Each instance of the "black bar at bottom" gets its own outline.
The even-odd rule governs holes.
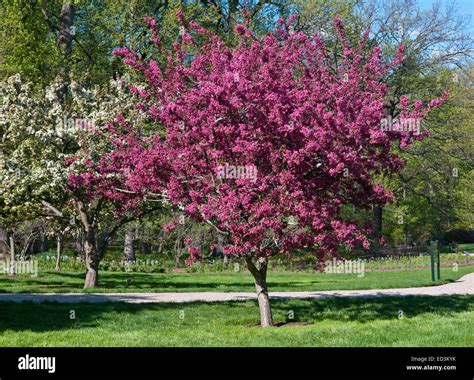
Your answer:
[[[136,378],[153,375],[157,376],[186,377],[196,376],[225,378],[235,376],[243,378],[250,376],[265,377],[284,376],[290,379],[304,376],[314,378],[326,377],[363,378],[371,377],[384,378],[436,378],[455,379],[459,378],[474,379],[473,348],[277,348],[91,348],[0,348],[0,380],[6,380],[16,378],[64,378],[123,377]],[[27,359],[33,365],[48,367],[44,369],[25,368]],[[52,373],[52,359],[48,361],[40,358],[54,358],[54,373]]]

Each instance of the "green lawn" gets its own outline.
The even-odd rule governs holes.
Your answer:
[[[259,319],[256,301],[236,302],[169,304],[143,304],[137,305],[120,303],[86,304],[65,304],[47,303],[41,304],[0,302],[0,346],[398,346],[472,346],[474,341],[474,296],[408,297],[360,298],[331,298],[312,300],[272,300],[275,323],[299,322],[299,325],[285,325],[269,329],[257,327]],[[228,274],[202,274],[174,273],[158,274],[103,272],[101,276],[101,287],[92,292],[243,291],[255,291],[250,275],[242,273]],[[387,288],[432,285],[430,272],[426,270],[406,270],[395,272],[370,272],[361,277],[356,275],[313,273],[269,273],[269,286],[272,291]],[[0,277],[0,292],[82,292],[83,273],[61,273],[47,272],[36,278],[25,277],[13,278]],[[474,266],[460,267],[458,272],[444,267],[442,274],[443,282],[452,281],[474,270]],[[76,319],[70,320],[71,309],[75,311]],[[294,320],[287,320],[290,311],[294,312]],[[184,310],[184,319],[179,317]],[[399,319],[400,310],[404,317]]]
[[[393,288],[436,285],[454,280],[466,274],[474,271],[474,265],[462,267],[456,272],[449,268],[442,268],[442,281],[432,283],[430,270],[409,270],[386,272],[367,272],[362,278],[355,274],[297,273],[268,273],[269,291],[307,291],[357,289]],[[243,291],[254,292],[254,287],[251,275],[246,273],[223,273],[219,274],[183,273],[145,273],[101,272],[100,277],[100,287],[87,292],[203,292],[216,291],[220,292]],[[84,279],[84,272],[41,272],[38,277],[26,277],[20,276],[16,278],[0,276],[0,293],[37,292],[85,292],[82,288]]]
[[[291,309],[294,313],[294,321],[310,323],[309,325],[283,326],[265,329],[255,326],[258,322],[258,306],[254,301],[238,302],[174,304],[145,304],[137,305],[117,303],[89,304],[35,304],[27,303],[17,304],[0,302],[0,346],[200,346],[398,346],[472,346],[474,341],[474,296],[465,296],[411,297],[390,297],[370,299],[330,298],[315,300],[274,300],[273,307],[275,322],[285,322]],[[69,318],[71,309],[76,311],[75,321]],[[184,311],[184,318],[180,320],[180,311]],[[399,319],[400,309],[403,313],[403,318]]]

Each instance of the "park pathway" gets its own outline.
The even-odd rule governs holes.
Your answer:
[[[247,292],[195,292],[193,293],[98,293],[93,294],[61,293],[29,294],[0,294],[0,301],[19,302],[27,301],[38,302],[53,302],[70,303],[87,302],[91,303],[104,302],[149,303],[177,303],[201,301],[207,302],[256,300],[256,294]],[[284,292],[270,292],[270,297],[274,299],[283,298],[316,298],[336,296],[341,297],[374,297],[397,296],[430,296],[453,295],[474,295],[474,273],[470,273],[454,282],[442,285],[421,287],[390,289],[350,290],[318,291]]]

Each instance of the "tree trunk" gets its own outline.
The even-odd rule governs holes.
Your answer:
[[[273,322],[271,306],[267,287],[266,280],[261,281],[256,281],[256,288],[259,306],[261,322],[261,327],[268,327],[273,326]]]
[[[162,252],[163,254],[164,242],[164,237],[162,232],[160,231],[158,239],[158,244],[157,253],[161,254]]]
[[[78,254],[82,257],[84,256],[83,240],[82,237],[83,237],[82,232],[79,228],[77,231],[77,235],[75,238],[74,246]]]
[[[59,67],[58,75],[61,82],[61,86],[59,90],[60,99],[64,100],[68,91],[69,83],[70,64],[69,59],[72,53],[73,32],[72,29],[74,22],[75,11],[73,3],[68,0],[64,0],[62,6],[60,17],[60,23],[57,44],[62,53],[61,61]]]
[[[223,233],[218,233],[217,238],[218,241],[217,242],[216,254],[223,257],[223,261],[224,263],[228,263],[228,255],[225,254],[223,250],[224,243],[225,245],[226,243],[226,235],[222,234]]]
[[[123,251],[124,258],[123,256],[124,261],[130,261],[135,262],[136,260],[134,249],[134,233],[133,229],[128,228],[125,230],[124,247],[124,253]]]
[[[176,239],[174,247],[175,253],[175,268],[179,268],[180,266],[181,247],[180,241]]]
[[[150,244],[142,241],[140,241],[139,247],[140,253],[145,255],[150,254],[151,250],[151,248]]]
[[[375,253],[379,252],[381,247],[380,244],[380,240],[382,236],[382,230],[383,212],[383,208],[379,206],[375,205],[373,207],[373,223],[374,229],[372,235],[372,236],[374,243],[372,244],[371,251]]]
[[[268,259],[262,258],[258,260],[260,266],[258,269],[249,257],[246,261],[248,268],[254,277],[260,314],[261,327],[269,327],[273,326],[273,320],[271,306],[268,291],[266,279],[268,263]]]
[[[26,257],[28,258],[31,254],[35,254],[40,253],[47,252],[49,248],[47,244],[47,238],[45,235],[43,227],[35,227],[32,232],[32,238],[33,238],[29,248],[28,248]]]
[[[10,262],[11,268],[11,275],[16,275],[16,264],[15,251],[15,247],[13,235],[11,235],[9,236],[10,248],[10,258],[11,264]]]
[[[60,272],[61,271],[60,262],[61,264],[61,259],[63,244],[63,239],[61,234],[58,234],[57,239],[57,244],[56,263],[55,270],[56,272]]]
[[[85,233],[84,246],[85,262],[87,271],[85,280],[84,289],[96,287],[98,284],[99,257],[97,252],[95,243],[96,237],[94,231],[88,231]]]
[[[179,229],[177,232],[177,237],[175,241],[174,247],[175,261],[175,268],[179,268],[180,266],[181,249],[182,249],[181,244],[181,235]]]
[[[44,233],[43,236],[41,246],[41,252],[47,252],[49,249],[49,242],[48,238]]]

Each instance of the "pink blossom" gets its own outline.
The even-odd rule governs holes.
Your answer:
[[[237,24],[235,29],[242,43],[234,48],[228,47],[216,36],[197,41],[188,37],[175,41],[164,68],[151,61],[141,63],[136,53],[121,48],[117,54],[145,77],[146,98],[141,109],[164,134],[146,138],[121,118],[116,118],[118,126],[108,132],[116,139],[119,135],[125,142],[103,160],[99,178],[82,175],[80,180],[71,178],[77,184],[94,183],[101,192],[107,175],[114,173],[123,188],[133,189],[138,206],[146,193],[165,194],[169,202],[199,222],[206,221],[229,237],[224,253],[236,256],[267,257],[282,251],[289,256],[298,248],[313,249],[319,258],[337,253],[341,246],[369,248],[369,228],[342,216],[344,207],[370,208],[374,204],[382,206],[393,199],[392,194],[376,181],[377,175],[397,173],[405,164],[394,148],[397,144],[403,148],[422,137],[400,131],[385,131],[381,129],[387,85],[383,83],[389,69],[401,60],[404,48],[400,46],[391,64],[385,64],[378,46],[367,52],[365,38],[357,46],[349,46],[341,20],[335,19],[334,24],[344,51],[344,60],[335,71],[328,67],[323,39],[317,36],[310,38],[301,33],[288,33],[288,26],[283,20],[279,21],[276,32],[258,41],[244,25]],[[434,99],[426,108],[420,100],[411,105],[408,98],[401,98],[401,117],[423,118],[431,107],[439,106],[443,101]],[[188,241],[189,264],[201,258],[199,250]],[[133,199],[112,192],[109,196],[131,207]],[[217,168],[227,165],[235,168],[233,175],[220,176]],[[242,177],[249,167],[255,167],[255,182]],[[195,58],[191,64],[185,62],[191,43]],[[174,220],[162,227],[169,232],[177,226]],[[205,32],[193,21],[189,27],[201,33]],[[187,25],[183,15],[179,10],[177,15],[182,25]],[[288,225],[288,217],[296,217],[297,225]],[[347,73],[347,80],[341,80],[341,73]]]
[[[157,25],[157,21],[156,20],[152,18],[147,16],[148,17],[144,17],[144,21],[150,26],[152,26],[152,27]]]

